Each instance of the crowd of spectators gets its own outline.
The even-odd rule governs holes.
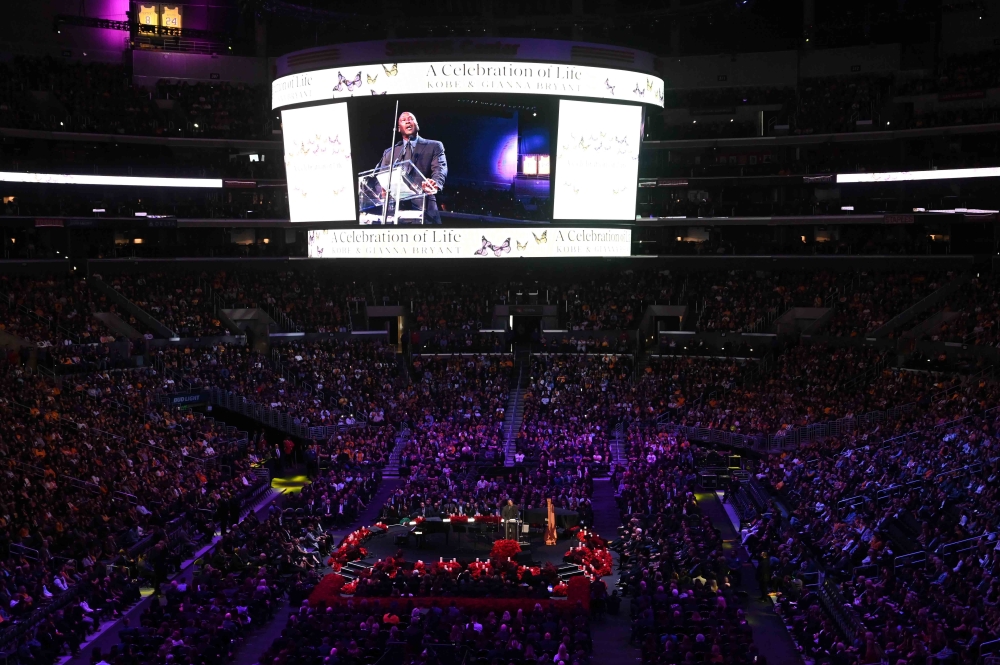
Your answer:
[[[166,387],[159,375],[146,369],[70,375],[57,384],[24,372],[19,367],[7,366],[0,380],[0,399],[10,417],[1,442],[5,478],[0,503],[4,535],[1,566],[6,572],[0,585],[0,625],[25,620],[71,590],[81,598],[47,619],[48,637],[20,645],[22,658],[58,653],[65,643],[75,651],[83,637],[95,628],[94,610],[111,617],[138,599],[137,576],[159,583],[178,564],[178,555],[211,538],[218,524],[239,516],[242,499],[258,481],[250,466],[255,444],[231,428],[193,412],[181,412],[157,404],[153,394]],[[184,537],[167,548],[163,529],[181,519]],[[138,566],[133,572],[106,574],[106,564]],[[134,546],[142,556],[137,563],[129,553]]]
[[[502,426],[507,405],[513,359],[507,355],[476,354],[452,356],[414,356],[412,362],[411,383],[402,394],[397,408],[408,432],[401,448],[400,475],[407,476],[435,472],[443,463],[459,470],[479,462],[500,462],[503,458]]]
[[[0,280],[6,312],[0,324],[2,330],[37,346],[63,346],[114,342],[114,335],[93,315],[99,312],[113,312],[117,309],[104,295],[89,289],[86,280],[73,275],[41,277],[31,276],[1,275]]]
[[[593,469],[606,469],[610,461],[610,430],[627,409],[626,403],[633,370],[632,356],[613,355],[553,354],[533,356],[527,391],[524,395],[524,421],[514,443],[518,455],[536,462],[544,468],[575,467],[582,464]]]
[[[880,274],[876,273],[860,273],[847,290],[842,291],[836,301],[834,316],[825,328],[828,334],[851,337],[864,336],[887,324],[892,318],[932,293],[954,277],[950,274],[934,273],[917,274],[905,273]]]
[[[929,338],[933,341],[970,344],[981,346],[997,346],[1000,341],[1000,331],[998,327],[1000,316],[1000,282],[996,273],[978,274],[965,284],[943,304],[942,312],[945,317],[938,326],[928,332]]]
[[[159,81],[155,89],[147,90],[134,84],[124,66],[117,64],[63,60],[50,57],[16,57],[0,64],[4,85],[0,95],[0,124],[7,127],[56,131],[179,137],[264,138],[265,118],[263,98],[259,89],[245,84]]]
[[[745,610],[745,595],[737,591],[741,573],[739,562],[724,549],[722,537],[709,518],[702,513],[694,495],[697,477],[690,448],[668,439],[666,446],[655,440],[629,451],[630,465],[620,474],[619,507],[623,527],[616,545],[621,554],[621,582],[631,599],[632,643],[641,647],[643,662],[676,665],[699,662],[720,663],[755,663],[760,657]]]
[[[551,663],[574,665],[585,663],[592,648],[588,617],[584,610],[559,612],[543,609],[539,603],[530,613],[519,609],[515,612],[465,609],[452,602],[448,607],[422,608],[402,598],[385,600],[364,598],[327,608],[302,606],[289,617],[286,627],[261,658],[261,662],[284,663],[364,662],[391,653],[403,664],[435,662],[435,646],[469,649],[470,654],[520,665]]]
[[[833,578],[857,622],[857,633],[841,642],[831,623],[812,612],[797,624],[802,635],[822,635],[807,646],[810,655],[822,658],[848,651],[863,664],[882,657],[897,662],[913,662],[931,658],[950,663],[976,663],[981,645],[997,638],[995,569],[996,493],[992,486],[997,472],[997,383],[986,375],[975,375],[949,384],[941,393],[921,400],[913,410],[897,420],[870,426],[766,460],[757,477],[782,502],[747,526],[744,541],[754,553],[768,552],[769,586],[796,599],[801,591],[801,571],[822,569]]]
[[[297,538],[293,538],[275,514],[261,522],[254,513],[223,535],[211,553],[196,562],[197,569],[190,583],[175,581],[162,585],[160,599],[144,609],[135,627],[126,620],[118,634],[120,642],[105,656],[108,661],[125,665],[213,662],[228,662],[251,630],[271,619],[295,576],[308,575],[316,566]]]

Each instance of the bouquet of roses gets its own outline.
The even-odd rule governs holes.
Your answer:
[[[484,575],[490,575],[492,572],[492,567],[489,562],[484,562],[476,561],[468,564],[468,569],[472,575],[473,579],[478,580]]]
[[[495,542],[490,553],[490,559],[494,561],[498,561],[502,562],[516,557],[521,552],[521,548],[517,540],[509,539],[500,539]]]
[[[561,582],[554,586],[552,592],[552,596],[557,597],[565,597],[568,592],[568,586],[565,582]]]
[[[452,524],[467,524],[469,520],[469,517],[465,515],[452,515],[450,519]]]
[[[358,580],[354,580],[344,585],[341,589],[341,594],[352,595],[357,591]]]

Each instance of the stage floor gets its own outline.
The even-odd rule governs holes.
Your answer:
[[[385,535],[376,536],[363,545],[369,550],[369,556],[364,560],[371,562],[393,556],[401,549],[407,561],[423,560],[428,563],[443,557],[447,560],[454,558],[463,563],[473,561],[478,558],[484,560],[488,559],[493,542],[502,536],[502,532],[493,534],[490,540],[474,539],[468,534],[451,533],[447,539],[443,533],[425,535],[421,547],[413,535],[408,538],[406,545],[400,547],[395,544],[396,536],[406,534],[411,527],[392,526]],[[543,566],[547,563],[559,566],[566,552],[579,541],[571,537],[560,540],[554,546],[545,546],[540,539],[534,539],[527,545],[522,544],[522,552],[528,552],[531,557],[531,564]]]

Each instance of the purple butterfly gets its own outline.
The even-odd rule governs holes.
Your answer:
[[[498,246],[493,244],[483,236],[482,239],[482,247],[473,254],[479,256],[486,256],[488,250],[492,250],[495,256],[498,257],[511,251],[510,238],[507,238],[503,244]]]
[[[359,71],[356,77],[352,80],[345,78],[342,73],[338,71],[339,82],[333,89],[333,91],[340,92],[346,84],[348,91],[352,91],[356,88],[362,86],[362,80],[361,71]]]

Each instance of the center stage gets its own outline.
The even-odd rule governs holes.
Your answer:
[[[503,525],[491,524],[480,530],[466,526],[452,525],[446,529],[432,526],[434,522],[425,522],[419,525],[391,526],[385,535],[377,536],[366,542],[369,560],[386,559],[401,550],[408,561],[424,560],[429,562],[443,557],[447,560],[454,558],[463,563],[487,559],[495,541],[504,539]],[[562,564],[564,554],[571,546],[579,544],[571,537],[562,537],[554,546],[545,546],[541,534],[532,532],[528,534],[522,534],[519,563],[542,566],[548,563],[558,566]]]

